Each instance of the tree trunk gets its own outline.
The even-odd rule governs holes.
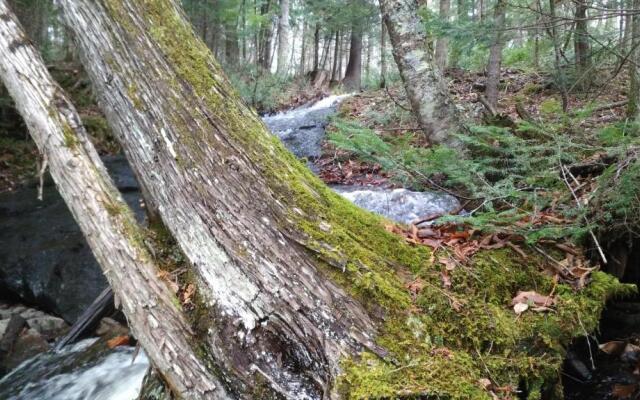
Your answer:
[[[300,77],[305,75],[306,53],[307,50],[306,41],[307,24],[306,19],[303,23],[302,29],[301,42],[301,54],[299,68],[299,73]]]
[[[347,90],[357,92],[361,90],[362,60],[362,31],[359,25],[355,24],[352,28],[350,42],[349,59],[346,68],[343,84]]]
[[[339,78],[338,66],[339,62],[340,48],[340,31],[336,29],[335,38],[334,53],[332,70],[331,77],[331,83],[336,82]]]
[[[587,75],[590,69],[590,49],[588,31],[587,11],[588,7],[586,0],[577,0],[575,3],[575,20],[574,43],[574,49],[576,65],[576,78],[581,87],[586,87],[588,83]]]
[[[488,103],[495,109],[497,109],[499,94],[499,86],[501,74],[501,69],[502,53],[504,45],[504,37],[506,2],[505,0],[497,0],[494,12],[493,27],[495,30],[493,40],[490,48],[489,57],[487,65],[487,77],[485,93]]]
[[[387,63],[386,58],[386,38],[387,34],[386,29],[386,25],[382,19],[381,24],[380,51],[380,88],[385,88],[386,86]]]
[[[449,67],[454,69],[459,67],[460,58],[462,54],[462,43],[458,40],[454,40],[452,46],[451,53],[449,61]],[[467,8],[468,0],[457,0],[456,4],[457,10],[457,23],[460,24],[467,22],[468,18],[468,12]]]
[[[387,27],[393,50],[393,54],[405,87],[406,92],[413,111],[429,142],[433,144],[445,144],[453,146],[459,145],[452,134],[461,130],[461,126],[457,111],[450,98],[448,88],[439,71],[434,65],[430,52],[426,50],[427,36],[418,13],[416,1],[390,0],[381,0],[380,5],[383,17]]]
[[[238,40],[237,24],[232,22],[225,23],[225,63],[230,66],[235,66],[238,64],[240,56],[240,50]]]
[[[278,39],[277,62],[277,72],[280,76],[286,74],[287,69],[287,61],[289,50],[289,0],[280,0],[280,13],[278,21]]]
[[[319,64],[320,41],[320,23],[318,22],[315,27],[314,36],[314,49],[313,68],[313,72],[316,73],[318,72]]]
[[[356,265],[370,265],[350,257],[351,249],[362,248],[363,232],[372,228],[379,232],[383,227],[342,227],[338,221],[352,221],[352,217],[329,215],[347,210],[370,221],[366,214],[351,206],[329,190],[270,136],[259,117],[231,94],[235,92],[205,47],[194,37],[174,1],[162,0],[149,7],[147,0],[125,0],[121,7],[108,0],[63,0],[64,21],[76,31],[77,44],[111,126],[117,134],[135,171],[158,206],[161,218],[192,265],[190,284],[197,287],[198,301],[193,319],[198,345],[213,370],[222,372],[233,387],[228,390],[251,399],[253,389],[268,386],[265,390],[296,398],[301,392],[317,399],[330,392],[340,368],[340,358],[367,348],[380,352],[373,342],[375,327],[366,310],[342,289],[323,276],[335,274],[327,261],[340,266],[344,256],[346,272]],[[203,359],[194,352],[186,352],[183,357]],[[333,232],[329,238],[323,228]]]
[[[555,80],[561,95],[562,103],[562,108],[565,113],[568,109],[568,99],[567,86],[564,71],[561,62],[561,50],[557,30],[558,19],[556,15],[555,0],[549,0],[549,14],[548,31],[549,31],[554,49],[554,65],[556,72]]]
[[[631,53],[629,58],[632,62],[628,62],[629,68],[630,83],[629,96],[628,95],[629,101],[627,107],[627,117],[636,122],[640,117],[640,69],[639,65],[640,61],[640,14],[634,14],[631,21],[631,41],[629,44]],[[634,10],[640,9],[640,0],[633,0],[632,5]]]
[[[263,19],[260,24],[259,55],[258,59],[259,61],[259,65],[263,71],[270,72],[271,60],[272,34],[272,22],[269,17],[271,0],[264,1],[260,8],[260,14]]]
[[[57,188],[80,227],[126,315],[132,330],[153,362],[176,393],[185,398],[225,398],[224,385],[207,370],[203,361],[194,357],[194,337],[188,323],[173,302],[177,298],[158,277],[158,270],[153,257],[145,245],[145,233],[138,225],[131,211],[114,185],[82,126],[80,117],[64,92],[51,77],[42,60],[10,11],[5,0],[0,0],[0,75],[24,120],[40,152],[47,161]]]
[[[448,47],[448,39],[445,35],[438,37],[436,43],[435,56],[436,64],[442,72],[444,71],[447,65]],[[450,13],[450,8],[451,0],[439,0],[439,17],[441,21],[448,22]]]

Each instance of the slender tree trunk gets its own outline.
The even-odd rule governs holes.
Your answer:
[[[485,93],[488,103],[495,109],[497,109],[499,94],[499,86],[501,74],[501,69],[502,53],[504,45],[504,32],[505,24],[506,0],[497,0],[495,7],[493,21],[494,35],[492,43],[490,47],[489,57],[487,65],[487,79]]]
[[[453,45],[451,51],[449,62],[449,67],[454,69],[459,67],[460,58],[462,54],[462,45],[459,40],[455,40],[457,41],[453,41]],[[468,13],[467,6],[468,0],[457,0],[456,4],[457,10],[457,23],[460,24],[468,21]]]
[[[208,371],[203,361],[191,356],[195,351],[193,334],[182,314],[173,302],[176,297],[158,277],[158,269],[144,243],[145,234],[110,178],[82,125],[80,117],[64,92],[50,76],[40,56],[28,40],[4,0],[0,0],[0,76],[13,98],[40,152],[46,159],[57,188],[80,227],[124,311],[133,332],[175,393],[185,398],[202,399],[226,399],[224,385]]]
[[[314,48],[313,69],[313,73],[317,73],[319,67],[319,63],[320,41],[320,23],[318,22],[315,27],[314,36]]]
[[[386,51],[386,38],[387,34],[386,29],[386,25],[382,19],[381,24],[380,51],[380,87],[385,89],[386,85],[387,64]]]
[[[300,76],[304,76],[306,71],[305,72],[306,56],[307,49],[306,42],[307,23],[306,19],[303,23],[302,32],[302,36],[301,41],[302,39],[301,50],[301,55],[299,67],[299,74]]]
[[[455,146],[459,145],[452,134],[460,130],[461,126],[457,111],[451,100],[446,83],[433,62],[430,52],[425,50],[427,36],[419,16],[416,3],[411,1],[395,0],[381,0],[380,4],[384,20],[388,29],[393,50],[393,54],[401,76],[413,111],[429,142],[433,144],[445,144]]]
[[[240,51],[238,43],[237,25],[233,22],[228,22],[230,23],[225,24],[225,61],[227,65],[234,66],[238,64],[240,56]]]
[[[362,60],[362,44],[363,38],[362,31],[359,25],[355,24],[352,28],[350,42],[349,59],[346,68],[343,84],[348,91],[361,91]]]
[[[365,74],[365,81],[368,85],[370,79],[371,61],[373,49],[373,43],[372,36],[369,34],[367,37],[367,51],[366,55]]]
[[[277,63],[277,73],[281,75],[285,74],[287,69],[287,61],[289,50],[289,42],[290,38],[289,31],[289,0],[280,0],[280,13],[278,21],[278,40]]]
[[[561,50],[557,30],[558,18],[557,20],[555,5],[555,0],[549,0],[549,30],[554,49],[554,64],[556,72],[555,80],[561,95],[563,112],[566,112],[568,108],[568,95],[564,70],[561,64]]]
[[[442,72],[444,71],[447,65],[448,47],[448,39],[445,35],[438,37],[436,42],[435,57],[436,64]],[[448,22],[450,13],[450,8],[451,0],[439,0],[439,18],[443,21]]]
[[[339,79],[338,72],[338,65],[340,46],[340,31],[336,30],[335,34],[335,38],[334,53],[332,70],[331,77],[331,82],[335,82]]]
[[[268,17],[270,12],[271,0],[267,0],[260,6],[260,14],[263,19],[261,23],[260,32],[260,37],[259,46],[260,50],[259,55],[259,64],[263,71],[270,72],[271,61],[272,35],[272,22]]]
[[[629,44],[631,53],[630,58],[633,62],[628,63],[629,67],[630,84],[629,95],[629,101],[627,107],[627,117],[634,121],[638,121],[640,117],[640,48],[640,14],[634,14],[631,23],[631,41]],[[636,10],[640,9],[640,0],[633,0],[632,5],[633,9]]]
[[[326,69],[326,64],[329,57],[330,50],[330,46],[332,41],[332,33],[330,33],[326,36],[325,37],[324,42],[324,46],[321,59],[320,67],[321,71]]]
[[[588,7],[587,0],[577,0],[575,3],[575,20],[574,43],[574,51],[576,63],[576,76],[581,87],[585,87],[588,82],[587,75],[590,69],[590,49],[588,31],[587,11]]]

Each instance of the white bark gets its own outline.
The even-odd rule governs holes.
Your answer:
[[[51,78],[40,56],[25,35],[8,6],[6,0],[0,0],[0,76],[24,119],[39,150],[48,161],[51,173],[59,191],[79,225],[129,319],[130,327],[176,394],[189,399],[226,399],[225,389],[193,354],[191,347],[193,340],[189,327],[171,300],[174,296],[156,275],[157,271],[150,254],[138,239],[142,233],[129,209],[109,177],[97,153],[88,139],[77,112],[62,90]]]
[[[194,278],[206,309],[201,321],[199,341],[206,345],[214,370],[230,382],[235,396],[248,399],[258,381],[267,381],[273,391],[292,398],[323,398],[332,390],[342,356],[357,353],[364,347],[376,350],[373,340],[375,327],[363,307],[318,271],[317,261],[300,240],[300,232],[290,224],[290,214],[300,209],[281,193],[291,182],[268,180],[262,165],[255,163],[256,153],[277,155],[281,145],[274,143],[257,115],[238,100],[224,75],[206,49],[194,36],[174,0],[155,1],[127,0],[116,3],[106,0],[61,0],[64,21],[74,31],[82,57],[109,123],[121,140],[130,163],[157,206],[160,216],[193,267]],[[199,76],[190,76],[187,67],[216,81],[209,89],[198,86]],[[305,187],[313,201],[323,201],[313,188],[314,181],[294,182]],[[241,143],[238,135],[256,133],[256,142]],[[205,70],[189,63],[200,56],[207,59]],[[160,47],[158,40],[174,41],[176,48]],[[184,53],[184,57],[170,62],[174,51]],[[187,29],[188,37],[180,36],[176,30]],[[295,166],[287,166],[293,180]]]
[[[280,12],[278,22],[278,39],[277,62],[277,73],[281,75],[287,73],[287,62],[289,51],[290,32],[289,25],[289,0],[280,0]]]

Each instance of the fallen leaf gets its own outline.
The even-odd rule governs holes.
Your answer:
[[[615,356],[618,356],[622,354],[627,344],[623,341],[611,341],[599,345],[599,349],[607,354]]]
[[[530,305],[545,307],[551,306],[555,304],[555,299],[549,296],[542,295],[534,291],[519,291],[515,297],[512,300],[511,304],[514,305],[518,303],[526,303]]]
[[[621,384],[615,384],[612,389],[611,395],[615,398],[620,399],[625,399],[629,398],[636,392],[637,388],[637,384],[629,384],[625,385]]]
[[[107,341],[107,346],[111,349],[112,349],[119,346],[128,345],[130,340],[129,336],[127,335],[123,335],[121,336],[117,336]]]
[[[518,315],[519,315],[526,311],[529,307],[527,303],[516,303],[513,307],[514,312]]]

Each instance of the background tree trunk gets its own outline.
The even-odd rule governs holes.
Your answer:
[[[587,75],[590,68],[590,46],[589,41],[587,13],[588,5],[586,0],[577,0],[575,3],[575,20],[574,43],[574,49],[576,65],[576,78],[580,87],[586,87],[588,83]]]
[[[640,41],[640,14],[634,14],[631,23],[631,43],[629,44],[631,53],[630,58],[633,62],[629,62],[630,89],[629,87],[629,101],[627,107],[627,117],[632,120],[637,121],[640,116],[640,51],[639,47]],[[634,10],[640,9],[640,0],[633,0],[632,6]]]
[[[490,48],[487,66],[487,78],[485,92],[487,100],[494,109],[497,109],[499,94],[499,86],[501,75],[501,69],[502,53],[504,45],[504,32],[505,24],[506,0],[497,0],[494,11],[493,26],[495,30],[493,40]]]
[[[435,56],[436,64],[441,71],[444,71],[447,65],[448,49],[448,38],[443,35],[438,38],[436,42]],[[444,22],[448,22],[450,13],[450,8],[451,0],[439,0],[439,18]]]
[[[280,0],[280,12],[278,22],[278,39],[277,62],[277,72],[280,76],[286,74],[287,68],[287,61],[289,50],[289,42],[290,38],[289,31],[289,0]]]
[[[459,145],[451,134],[461,129],[457,111],[451,101],[446,83],[438,70],[434,65],[431,54],[426,48],[427,36],[418,13],[417,2],[413,1],[393,0],[381,0],[380,5],[384,20],[387,26],[395,60],[402,78],[412,110],[430,143],[435,144]]]
[[[380,88],[385,88],[386,86],[387,63],[386,58],[386,38],[387,34],[386,29],[386,25],[382,19],[381,24],[380,51]]]
[[[356,24],[352,28],[350,43],[349,57],[343,81],[343,84],[348,91],[361,91],[362,60],[362,42],[363,40],[361,27]]]
[[[158,277],[158,270],[151,255],[144,244],[145,235],[109,176],[82,125],[80,117],[64,92],[50,76],[40,56],[27,38],[4,0],[0,0],[0,74],[42,155],[46,159],[57,188],[81,229],[123,309],[132,330],[155,365],[175,392],[185,398],[204,399],[226,399],[224,386],[207,371],[203,362],[192,355],[197,352],[191,329],[173,301],[177,298]]]

